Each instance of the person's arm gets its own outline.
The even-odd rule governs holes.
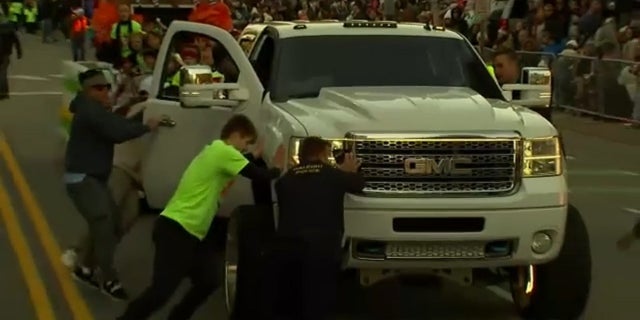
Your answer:
[[[346,172],[341,170],[337,170],[339,174],[340,181],[347,193],[361,193],[365,186],[365,180],[363,176],[359,173]]]
[[[87,113],[87,117],[95,131],[107,140],[117,144],[139,137],[150,131],[149,127],[138,122],[132,121],[114,113],[110,112],[105,109],[100,110],[97,108]]]
[[[243,167],[239,173],[242,176],[251,180],[269,181],[274,179],[280,176],[281,170],[277,168],[266,168],[260,167],[251,162],[250,161],[247,165]]]
[[[249,152],[242,155],[244,155],[244,156],[248,161],[253,163],[254,162],[257,160],[253,154],[254,153]]]
[[[270,181],[280,176],[281,170],[276,168],[269,169],[258,166],[249,160],[255,158],[250,154],[246,154],[244,155],[231,147],[227,147],[223,149],[222,148],[219,157],[222,164],[223,170],[232,175],[241,175],[251,180],[255,180]]]

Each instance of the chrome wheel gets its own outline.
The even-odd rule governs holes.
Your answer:
[[[236,285],[237,265],[228,263],[230,262],[225,262],[225,299],[226,307],[228,314],[232,313],[235,301]]]
[[[225,257],[224,272],[225,303],[228,315],[231,315],[235,306],[235,300],[236,294],[238,250],[236,232],[236,220],[232,217],[229,222]]]

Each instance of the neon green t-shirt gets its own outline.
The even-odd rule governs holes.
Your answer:
[[[122,43],[122,51],[121,53],[122,57],[128,57],[132,52],[129,46],[129,39],[130,35],[129,32],[129,28],[124,24],[120,26],[120,33],[118,36],[117,31],[118,23],[114,23],[112,27],[110,37],[114,40],[119,38]],[[142,31],[142,27],[139,23],[135,21],[131,21],[131,33],[139,33]]]
[[[242,169],[249,163],[242,153],[233,147],[220,140],[215,140],[204,148],[192,161],[182,176],[176,191],[161,215],[177,222],[188,232],[201,240],[205,237],[217,211],[218,202],[223,192],[233,181]]]

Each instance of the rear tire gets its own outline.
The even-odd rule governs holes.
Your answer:
[[[262,291],[261,286],[265,277],[264,272],[266,264],[265,258],[275,232],[272,206],[263,206],[245,205],[235,209],[231,214],[228,227],[225,262],[224,280],[227,313],[233,320],[248,319],[254,319],[261,311]]]
[[[586,226],[578,209],[571,205],[568,209],[564,243],[558,257],[547,264],[515,268],[511,275],[511,285],[512,297],[520,315],[526,319],[545,320],[571,320],[578,319],[583,313],[587,304],[590,290],[592,265],[589,238]],[[533,288],[530,292],[526,292],[526,284],[531,273],[533,274]]]

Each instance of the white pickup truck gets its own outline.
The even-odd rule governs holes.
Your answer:
[[[487,270],[509,284],[519,314],[537,319],[576,319],[583,312],[589,295],[591,272],[589,237],[581,215],[569,202],[562,145],[556,129],[540,115],[507,99],[472,46],[458,33],[427,25],[389,22],[281,22],[247,28],[247,32],[259,30],[243,48],[229,33],[212,26],[175,21],[169,27],[159,55],[149,99],[137,106],[133,112],[144,112],[144,118],[165,115],[176,124],[144,138],[145,152],[142,167],[143,188],[150,207],[163,209],[188,163],[204,145],[216,138],[226,120],[235,113],[242,113],[254,120],[265,143],[265,159],[270,159],[279,145],[285,145],[290,156],[295,160],[300,140],[307,136],[321,136],[332,141],[335,154],[352,150],[361,160],[366,187],[363,194],[351,194],[345,197],[344,269],[357,269],[361,284],[367,286],[391,276],[432,272],[469,285],[482,283],[479,270]],[[267,249],[265,245],[273,234],[278,208],[269,185],[253,185],[240,177],[221,206],[222,214],[231,216],[226,256],[225,283],[228,310],[252,310],[248,297],[259,274],[255,268]],[[177,71],[173,57],[180,47],[202,37],[211,41],[202,47],[214,51],[208,65],[187,65]],[[201,75],[210,74],[212,66],[225,75],[225,83],[199,84]],[[171,91],[166,80],[180,71],[181,86]]]

